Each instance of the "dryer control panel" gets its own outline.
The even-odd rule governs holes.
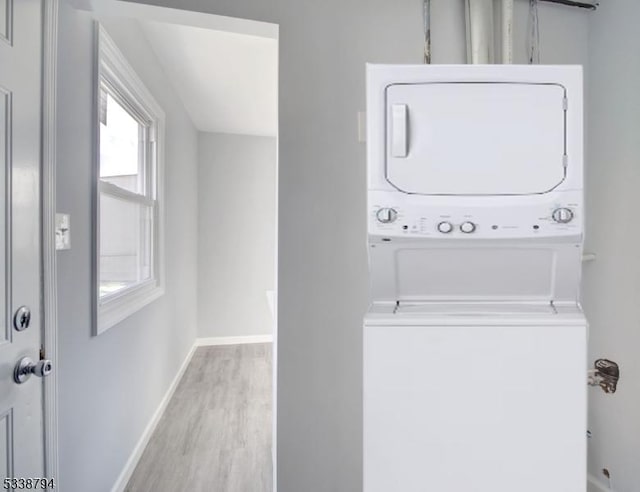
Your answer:
[[[573,236],[580,235],[583,229],[582,206],[582,196],[580,192],[565,192],[546,195],[542,204],[539,195],[532,197],[499,197],[500,203],[496,202],[497,197],[467,197],[453,202],[445,197],[413,197],[410,203],[401,193],[370,192],[370,202],[368,214],[369,235],[392,237],[479,239],[496,239]]]

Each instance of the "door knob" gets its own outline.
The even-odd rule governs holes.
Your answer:
[[[16,383],[21,384],[28,380],[33,375],[40,377],[45,377],[52,373],[53,367],[52,362],[46,359],[35,362],[30,357],[21,358],[16,365],[14,371],[14,379]]]

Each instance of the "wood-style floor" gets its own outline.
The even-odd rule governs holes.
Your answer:
[[[126,488],[128,492],[272,492],[272,464],[271,453],[272,431],[272,344],[248,344],[198,348],[139,462]]]

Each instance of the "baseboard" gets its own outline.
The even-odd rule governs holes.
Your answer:
[[[123,492],[135,469],[147,445],[178,385],[183,375],[191,360],[196,348],[195,343],[187,355],[172,382],[135,447],[123,469],[110,492]]]
[[[612,492],[612,490],[592,475],[588,475],[588,492]]]
[[[242,336],[220,337],[214,337],[196,338],[196,346],[204,346],[227,345],[241,344],[264,343],[273,343],[273,335],[253,335],[251,336]]]

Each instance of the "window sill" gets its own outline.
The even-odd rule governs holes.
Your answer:
[[[96,331],[96,335],[103,333],[108,329],[118,324],[147,305],[161,297],[164,293],[164,287],[154,281],[133,288],[129,291],[114,297],[99,301],[99,308]]]

